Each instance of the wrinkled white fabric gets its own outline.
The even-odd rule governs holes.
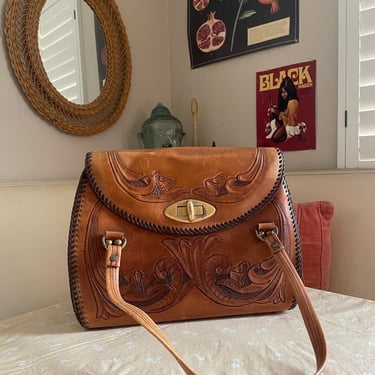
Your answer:
[[[0,321],[0,374],[100,375],[104,374],[159,375],[183,374],[172,356],[148,333],[141,327],[133,327],[98,330],[86,330],[80,327],[75,318],[69,300],[31,313]],[[187,363],[201,375],[276,375],[313,374],[315,367],[314,355],[299,312],[297,308],[291,311],[277,314],[195,321],[160,325]],[[328,292],[308,289],[326,334],[329,353],[329,360],[325,374],[330,375],[375,375],[375,302]]]

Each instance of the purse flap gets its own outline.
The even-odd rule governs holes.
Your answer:
[[[180,147],[164,149],[112,151],[104,152],[94,152],[87,154],[85,172],[91,186],[100,201],[117,215],[138,225],[157,231],[163,231],[175,233],[210,231],[232,226],[259,211],[271,200],[282,182],[284,171],[284,160],[281,152],[274,148],[236,148],[214,147]]]

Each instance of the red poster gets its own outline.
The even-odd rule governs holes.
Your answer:
[[[316,60],[295,64],[256,73],[257,137],[257,145],[264,147],[278,147],[284,151],[292,151],[316,149],[315,108],[316,62]]]

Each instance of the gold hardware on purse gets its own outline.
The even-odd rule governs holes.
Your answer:
[[[191,199],[187,199],[173,204],[166,208],[165,213],[166,216],[171,219],[180,222],[190,223],[204,220],[212,216],[216,211],[215,207],[205,202]]]

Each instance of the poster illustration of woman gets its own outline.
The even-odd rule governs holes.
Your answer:
[[[256,106],[257,114],[257,145],[265,147],[278,147],[284,151],[292,151],[316,149],[315,114],[315,95],[316,73],[316,60],[305,62],[260,72],[256,73],[256,98],[257,102]]]

